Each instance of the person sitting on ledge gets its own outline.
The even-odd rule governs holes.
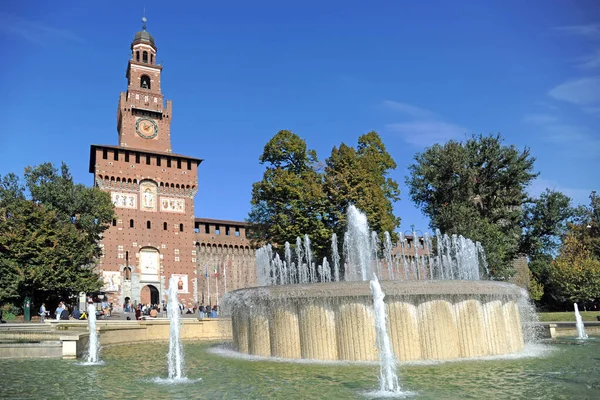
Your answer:
[[[65,307],[60,314],[60,320],[69,320],[69,311],[67,306],[65,304],[64,308]]]
[[[157,318],[158,316],[158,311],[156,307],[154,307],[150,312],[149,316],[152,318]]]
[[[80,319],[81,315],[81,313],[78,307],[76,305],[72,313],[72,318],[77,320]]]

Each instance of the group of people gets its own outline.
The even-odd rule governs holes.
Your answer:
[[[137,320],[145,319],[145,317],[156,318],[158,317],[161,308],[159,304],[143,304],[141,305],[139,304],[135,306],[135,316]],[[165,306],[163,306],[164,311],[166,311]],[[125,306],[124,309],[128,309]]]
[[[218,316],[217,309],[217,305],[213,305],[211,309],[211,305],[203,306],[205,305],[200,305],[198,309],[199,311],[199,318],[215,318]]]
[[[65,302],[61,301],[58,305],[56,309],[54,314],[54,318],[58,321],[59,320],[79,319],[86,319],[88,316],[81,312],[77,306],[73,306],[72,312],[70,312],[69,307]],[[43,302],[39,309],[40,322],[44,324],[46,317],[50,317],[50,312],[46,308],[45,302],[44,304]]]

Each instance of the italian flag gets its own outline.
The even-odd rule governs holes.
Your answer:
[[[215,264],[214,269],[214,276],[217,277],[218,277],[218,274],[217,267]]]

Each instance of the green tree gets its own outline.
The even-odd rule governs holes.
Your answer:
[[[102,283],[93,266],[101,252],[99,244],[100,237],[114,216],[113,207],[108,193],[104,193],[97,189],[74,184],[66,166],[62,166],[61,174],[50,164],[43,164],[38,167],[26,169],[27,186],[32,196],[31,201],[26,198],[23,187],[14,173],[0,178],[0,300],[19,304],[21,299],[26,295],[48,299],[69,297],[82,291],[94,291],[100,289]]]
[[[291,131],[283,130],[277,133],[265,146],[259,161],[267,166],[262,180],[253,184],[250,215],[248,219],[251,238],[257,243],[269,242],[281,245],[286,242],[294,243],[297,236],[309,234],[316,254],[323,254],[328,239],[331,235],[331,231],[326,225],[327,205],[322,186],[322,175],[314,169],[318,161],[315,150],[308,150],[305,141]]]
[[[396,163],[386,149],[380,137],[376,132],[373,131],[359,137],[357,150],[343,143],[338,148],[334,147],[330,156],[326,161],[324,177],[324,190],[327,196],[330,209],[328,223],[332,230],[338,233],[340,238],[346,227],[346,210],[349,205],[353,204],[366,214],[371,229],[383,234],[386,230],[393,235],[401,220],[393,214],[393,201],[399,200],[399,191],[397,182],[389,177],[389,173],[397,167]]]
[[[545,307],[552,307],[556,297],[552,292],[552,287],[549,283],[553,259],[561,244],[561,241],[567,230],[567,222],[574,217],[574,210],[570,205],[571,199],[562,193],[547,188],[537,199],[533,199],[523,206],[523,218],[521,224],[523,232],[521,239],[520,252],[529,258],[529,268],[531,272],[530,297],[535,300],[541,300],[541,305]]]
[[[586,304],[600,298],[600,260],[596,259],[586,245],[577,237],[573,234],[568,234],[564,240],[560,254],[553,263],[551,270],[549,283],[553,288],[553,292],[559,301],[568,302],[575,302]]]
[[[568,226],[569,230],[585,245],[595,259],[600,260],[600,196],[597,195],[596,191],[592,191],[589,197],[590,198],[590,202],[589,206],[580,205],[574,212],[575,215],[572,222]]]
[[[523,230],[523,234],[521,238],[520,252],[534,258],[538,255],[543,254],[552,254],[560,247],[561,241],[561,237],[566,233],[567,223],[574,215],[574,210],[570,205],[571,199],[562,193],[547,188],[538,198],[523,206],[523,218],[521,224]]]
[[[100,257],[101,250],[98,244],[104,231],[108,228],[110,223],[114,217],[114,207],[108,194],[95,187],[91,188],[81,184],[75,184],[67,166],[63,162],[59,171],[50,163],[45,163],[35,167],[26,167],[25,172],[25,178],[27,187],[34,202],[42,204],[49,210],[55,211],[58,219],[64,222],[70,222],[85,235],[93,249],[93,257]]]
[[[513,272],[512,261],[518,253],[521,234],[522,204],[528,199],[524,188],[538,175],[533,170],[534,159],[527,148],[521,152],[513,146],[503,146],[503,140],[499,134],[486,136],[474,135],[465,142],[450,141],[443,145],[437,144],[416,155],[414,163],[409,167],[410,175],[406,179],[411,198],[431,220],[431,228],[437,228],[446,233],[460,234],[482,243],[486,251],[491,272],[496,279],[507,279]]]

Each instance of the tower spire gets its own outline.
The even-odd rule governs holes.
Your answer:
[[[146,29],[146,24],[147,20],[145,16],[145,6],[143,9],[143,15],[141,20],[142,22],[142,30],[145,31]]]

